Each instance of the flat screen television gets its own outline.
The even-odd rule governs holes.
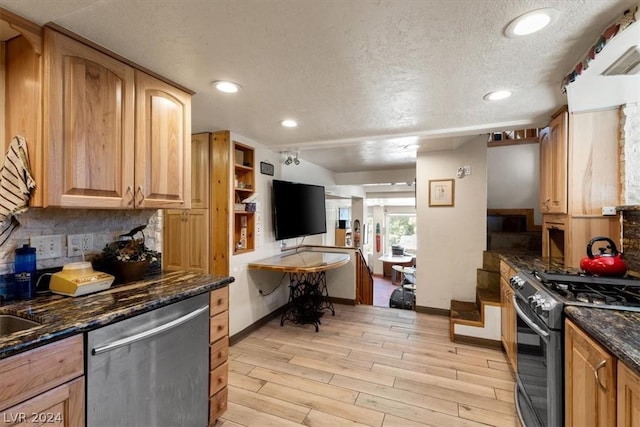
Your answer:
[[[280,180],[273,180],[273,217],[276,240],[280,240],[311,235],[326,233],[326,223],[325,190],[323,186],[298,183]]]

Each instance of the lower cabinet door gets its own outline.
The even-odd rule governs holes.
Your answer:
[[[0,414],[3,427],[16,426],[24,427],[39,426],[74,427],[85,425],[84,377],[80,377],[39,395],[8,409]]]

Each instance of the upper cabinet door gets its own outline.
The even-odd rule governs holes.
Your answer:
[[[133,208],[134,204],[134,68],[58,32],[45,28],[44,38],[45,52],[45,93],[44,132],[48,173],[47,192],[49,206],[74,207]]]
[[[191,208],[191,122],[191,96],[184,92],[158,79],[140,71],[136,71],[136,137],[135,194],[136,206],[143,208]]]
[[[556,116],[553,117],[547,130],[540,133],[540,200],[542,213],[548,213],[567,214],[567,156],[568,134],[568,111],[563,111]]]

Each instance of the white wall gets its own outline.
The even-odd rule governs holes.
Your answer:
[[[279,179],[310,184],[329,186],[335,185],[332,172],[301,159],[301,165],[283,165],[280,154],[271,151],[261,144],[237,134],[231,133],[232,140],[254,147],[255,163],[266,160],[275,165],[274,176],[263,175],[256,171],[255,179],[256,191],[259,195],[256,216],[261,222],[261,244],[257,243],[254,251],[230,257],[230,274],[236,281],[229,286],[230,302],[229,317],[230,335],[233,336],[287,303],[289,294],[289,276],[282,273],[247,269],[248,263],[273,256],[281,253],[280,241],[276,241],[272,222],[271,197],[272,179]],[[355,259],[353,255],[350,263],[337,269],[327,272],[327,285],[330,296],[353,300],[355,296]],[[324,245],[327,235],[317,235],[304,238],[286,239],[287,247],[293,247],[302,243],[306,245]],[[328,232],[333,235],[333,229],[328,227]],[[259,290],[268,295],[264,296],[259,295]],[[233,244],[230,236],[229,245]]]
[[[539,207],[539,144],[523,144],[487,148],[487,209],[534,209],[534,222],[539,225],[543,222]]]
[[[473,301],[475,297],[476,281],[476,269],[482,266],[482,253],[486,246],[487,172],[486,136],[480,136],[455,150],[424,153],[419,153],[417,161],[417,213],[419,236],[417,259],[417,284],[416,297],[418,306],[445,309],[449,309],[451,299]],[[428,207],[428,180],[433,179],[451,179],[455,181],[455,207]],[[472,168],[472,175],[459,179],[455,179],[457,168],[469,164]]]

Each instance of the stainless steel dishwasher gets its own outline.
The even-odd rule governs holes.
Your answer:
[[[207,293],[91,331],[87,333],[86,399],[87,427],[176,427],[203,427],[208,425],[209,304]]]

